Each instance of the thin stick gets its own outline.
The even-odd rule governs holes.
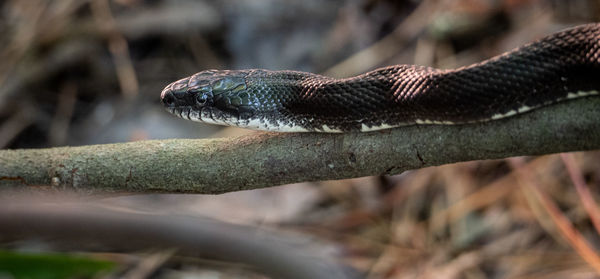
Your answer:
[[[597,232],[600,233],[600,210],[594,200],[593,196],[586,183],[583,176],[581,171],[578,166],[574,158],[573,154],[561,153],[561,158],[565,166],[581,200],[585,209],[593,224]]]
[[[574,227],[568,218],[562,213],[558,207],[543,189],[538,184],[535,178],[531,175],[532,170],[525,165],[515,163],[516,161],[511,161],[513,166],[519,173],[517,180],[522,187],[526,187],[532,190],[536,195],[540,203],[549,215],[561,234],[567,241],[572,248],[600,275],[600,257],[590,244]]]

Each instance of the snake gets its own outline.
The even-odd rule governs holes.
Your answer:
[[[395,65],[381,68],[349,78],[334,78],[312,73],[286,70],[275,71],[259,69],[235,70],[205,70],[167,85],[161,93],[161,101],[166,109],[177,116],[194,121],[260,130],[287,132],[320,132],[331,133],[366,132],[412,125],[450,125],[476,123],[509,118],[544,107],[578,98],[598,95],[600,90],[600,23],[592,23],[574,27],[560,31],[484,61],[455,69],[444,69],[415,65]]]

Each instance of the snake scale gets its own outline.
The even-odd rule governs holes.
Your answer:
[[[351,78],[337,79],[311,73],[294,71],[244,70],[207,70],[169,84],[161,93],[161,100],[168,111],[183,118],[196,121],[255,129],[288,132],[364,132],[417,124],[438,124],[442,125],[475,123],[505,118],[570,99],[599,94],[600,88],[600,23],[579,26],[559,32],[482,62],[452,70],[445,70],[413,65],[396,65],[378,69]]]

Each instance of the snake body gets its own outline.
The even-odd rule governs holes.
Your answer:
[[[253,129],[292,132],[342,132],[359,131],[364,132],[416,124],[462,124],[489,121],[508,117],[574,98],[596,95],[600,92],[600,23],[579,26],[556,33],[511,51],[476,64],[452,70],[444,70],[412,65],[398,65],[382,68],[351,78],[337,79],[315,74],[294,71],[242,70],[207,70],[169,84],[161,93],[161,99],[168,111],[183,118],[209,123],[243,127]]]

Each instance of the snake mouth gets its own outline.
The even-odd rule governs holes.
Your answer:
[[[211,107],[204,107],[200,108],[193,106],[178,106],[176,107],[166,107],[166,110],[175,116],[197,122],[228,126],[237,126],[251,129],[266,130],[280,130],[278,127],[282,124],[276,122],[258,119],[241,119],[238,117]]]
[[[175,116],[193,121],[211,124],[224,125],[239,125],[238,119],[223,115],[223,113],[214,109],[210,107],[203,107],[199,108],[195,106],[180,106],[176,107],[166,107],[166,110]]]
[[[189,119],[189,116],[188,116],[191,110],[191,108],[189,107],[166,107],[166,110],[170,112],[172,114],[181,118],[188,119]]]
[[[199,121],[203,122],[201,117],[201,113],[197,111],[194,107],[190,106],[180,106],[178,107],[166,107],[166,110],[170,112],[172,114],[181,118],[190,120],[195,121]]]

